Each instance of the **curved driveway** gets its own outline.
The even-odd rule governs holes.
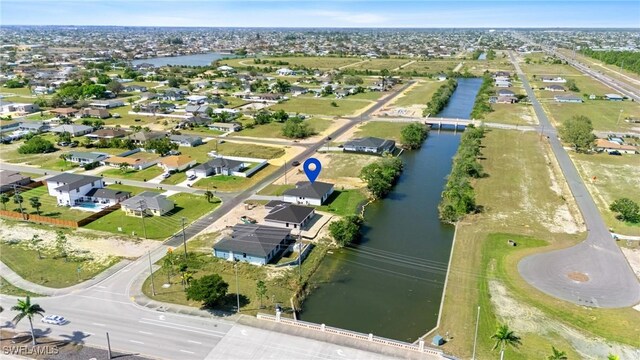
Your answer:
[[[582,214],[588,233],[586,240],[570,248],[532,255],[525,258],[518,264],[518,269],[523,278],[535,287],[552,296],[581,305],[608,308],[627,307],[640,303],[640,284],[623,254],[616,244],[602,219],[598,209],[567,153],[562,146],[555,131],[534,94],[512,53],[509,54],[542,126],[549,138],[550,145],[568,183],[570,189]]]

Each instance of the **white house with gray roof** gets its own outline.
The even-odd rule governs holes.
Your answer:
[[[346,152],[372,153],[374,154],[381,155],[385,152],[393,152],[395,149],[395,141],[373,137],[366,137],[352,140],[345,143],[343,149]]]
[[[203,143],[202,138],[198,136],[188,135],[170,135],[169,138],[170,141],[180,146],[189,147],[195,147],[202,144]]]
[[[258,265],[264,265],[268,263],[282,251],[288,247],[292,241],[290,235],[290,229],[286,229],[268,226],[252,224],[238,224],[233,227],[231,236],[226,236],[216,243],[213,247],[214,256],[230,261],[240,261]]]
[[[334,184],[327,183],[316,181],[312,183],[306,181],[296,183],[295,188],[287,190],[283,193],[283,201],[290,203],[297,204],[310,205],[319,206],[326,202],[329,197],[333,192],[334,188]]]
[[[91,164],[96,162],[100,162],[108,158],[109,154],[97,152],[78,152],[75,151],[67,153],[67,160],[75,163],[83,164]]]
[[[87,134],[93,132],[94,129],[91,126],[72,124],[64,124],[54,128],[49,131],[60,134],[66,132],[70,134],[75,137]]]
[[[194,175],[198,177],[203,177],[219,175],[234,175],[234,173],[241,171],[248,166],[242,161],[234,160],[223,158],[215,158],[186,171],[186,174],[189,176]]]
[[[166,198],[165,196],[155,192],[146,191],[126,200],[121,203],[122,209],[126,215],[133,216],[161,216],[174,209],[175,205],[172,201]]]
[[[263,218],[266,225],[291,229],[305,229],[312,220],[315,215],[315,209],[312,207],[293,204],[277,201],[271,201],[264,206],[270,212]]]
[[[98,203],[106,205],[113,205],[127,198],[130,194],[129,192],[106,189],[103,179],[100,177],[81,175],[69,173],[62,173],[45,180],[48,190],[49,195],[56,197],[58,206],[75,206],[83,202],[89,202]]]

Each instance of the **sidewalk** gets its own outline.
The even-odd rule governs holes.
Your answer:
[[[48,296],[60,296],[69,294],[78,291],[87,289],[109,277],[128,265],[131,261],[127,260],[123,260],[112,266],[91,279],[69,287],[63,288],[53,288],[33,283],[22,278],[5,264],[0,261],[0,272],[3,278],[13,285],[21,289],[38,294]]]

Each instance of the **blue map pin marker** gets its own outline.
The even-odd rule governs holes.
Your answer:
[[[313,183],[318,177],[322,168],[319,160],[315,158],[309,158],[304,162],[303,167],[303,169],[306,175],[310,182],[311,183]],[[311,169],[312,164],[313,165],[313,169]]]

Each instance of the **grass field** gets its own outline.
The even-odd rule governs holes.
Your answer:
[[[125,172],[119,169],[109,169],[102,172],[101,174],[107,177],[119,178],[131,180],[143,181],[147,181],[152,179],[158,176],[163,173],[163,169],[158,166],[153,166],[139,171],[130,169]]]
[[[18,288],[11,284],[6,280],[0,276],[0,294],[22,297],[29,296],[34,297],[43,296],[38,294],[34,293]]]
[[[412,61],[413,60],[407,59],[402,59],[393,58],[389,59],[368,59],[365,61],[354,65],[349,67],[350,69],[369,70],[381,70],[386,69],[390,71]]]
[[[634,102],[627,101],[619,102],[615,102],[600,100],[588,100],[584,103],[577,103],[573,104],[565,103],[561,104],[553,102],[542,102],[551,118],[556,124],[560,124],[566,120],[578,115],[583,115],[590,118],[596,131],[627,131],[636,125],[625,122],[624,118],[628,116],[637,118],[640,117],[640,105]]]
[[[490,351],[493,344],[490,339],[498,323],[507,322],[522,338],[523,346],[517,350],[507,350],[506,359],[526,359],[547,357],[551,344],[568,352],[571,358],[578,358],[565,338],[567,332],[546,329],[557,321],[562,325],[571,326],[589,336],[597,336],[638,346],[640,337],[640,328],[636,326],[629,328],[623,324],[640,323],[640,313],[632,309],[588,309],[551,298],[526,283],[518,274],[517,263],[523,257],[532,253],[565,247],[584,239],[584,233],[566,234],[567,229],[579,230],[565,221],[558,221],[558,209],[565,207],[574,208],[573,202],[565,203],[563,197],[570,198],[566,190],[558,193],[559,189],[565,188],[559,169],[549,170],[548,147],[533,133],[519,133],[491,130],[483,140],[482,163],[489,176],[475,182],[477,203],[484,208],[481,214],[472,216],[459,224],[447,287],[441,324],[438,333],[449,332],[454,339],[444,346],[444,350],[464,358],[470,358],[472,350],[477,306],[481,305],[481,318],[478,337],[478,358],[495,358],[499,353]],[[506,288],[506,295],[501,295],[488,287],[490,283]],[[504,300],[515,306],[496,308],[491,301]],[[517,247],[505,246],[506,238],[515,239]],[[622,335],[618,332],[620,326],[630,329]],[[568,210],[572,215],[577,212]]]
[[[511,63],[508,58],[506,59],[497,58],[496,60],[465,60],[463,66],[460,70],[461,73],[468,72],[480,76],[482,76],[485,71],[494,72],[499,70],[503,71],[507,71],[513,73],[515,70],[514,66]]]
[[[282,133],[283,124],[281,123],[273,122],[268,124],[257,125],[252,128],[245,128],[241,131],[232,133],[230,137],[237,136],[241,136],[265,138],[277,138],[288,139]],[[305,121],[309,126],[312,129],[318,134],[329,128],[333,122],[332,120],[319,118],[311,118]]]
[[[34,283],[55,288],[61,288],[71,286],[77,283],[85,281],[92,278],[117,262],[118,258],[113,257],[103,264],[90,261],[82,261],[78,262],[70,260],[66,262],[64,258],[55,258],[54,252],[42,251],[43,259],[39,259],[36,250],[28,249],[22,245],[18,244],[9,244],[5,242],[0,242],[0,259],[9,267],[23,278]]]
[[[243,143],[237,143],[226,141],[221,144],[214,140],[213,140],[196,147],[180,147],[181,154],[190,156],[200,164],[212,158],[208,155],[209,152],[217,150],[219,154],[229,156],[250,157],[264,159],[273,159],[284,155],[285,151],[282,147]]]
[[[615,214],[609,210],[609,205],[616,199],[626,197],[640,203],[640,157],[637,155],[612,156],[605,154],[585,154],[571,153],[571,157],[588,188],[609,228],[626,235],[640,235],[640,224],[633,224],[621,222],[615,218]]]
[[[229,59],[221,61],[222,64],[226,64],[233,67],[244,67],[248,66],[261,67],[267,67],[271,66],[276,68],[297,65],[304,66],[309,68],[328,69],[334,69],[361,61],[361,58],[349,58],[327,57],[280,57],[276,58],[260,58],[266,60],[287,62],[290,64],[281,66],[270,64],[255,64],[253,58],[245,58]]]
[[[581,75],[581,73],[576,69],[569,65],[559,64],[550,64],[546,63],[542,64],[532,64],[521,63],[520,65],[522,70],[531,77],[533,75],[540,77],[544,75],[559,75],[563,76],[574,75]]]
[[[295,187],[296,186],[292,184],[284,185],[269,184],[258,192],[256,193],[260,195],[281,196],[287,190],[291,189]]]
[[[119,184],[112,184],[107,186],[107,188],[117,190],[130,192],[132,195],[136,195],[142,192],[148,191],[153,192],[161,192],[160,190],[156,189],[144,188],[127,185]]]
[[[214,190],[226,192],[238,191],[246,189],[254,185],[273,172],[277,170],[277,167],[272,165],[268,165],[249,178],[236,176],[228,176],[222,175],[209,177],[200,179],[192,186],[196,188]]]
[[[425,73],[432,74],[445,73],[453,70],[461,61],[455,60],[419,60],[409,65],[404,67],[400,71],[405,73],[415,71],[419,73]]]
[[[364,124],[365,125],[360,126],[358,130],[354,135],[355,138],[371,136],[376,137],[395,140],[396,142],[400,142],[401,136],[401,130],[408,124],[404,123],[390,122],[376,121],[372,121]]]
[[[337,99],[332,96],[318,98],[302,97],[293,98],[282,103],[277,104],[271,107],[272,110],[284,110],[288,112],[312,115],[341,116],[351,115],[364,108],[372,104],[372,102],[365,100],[350,100],[348,97],[344,99]],[[332,101],[336,103],[337,107],[331,105]]]
[[[329,165],[325,167],[321,173],[320,178],[334,181],[342,177],[358,178],[360,170],[365,166],[376,161],[380,157],[365,154],[345,153],[331,153],[331,152],[326,155],[329,157],[330,161]]]
[[[77,210],[67,207],[57,205],[57,199],[49,194],[46,186],[41,186],[27,191],[21,192],[24,202],[22,203],[22,207],[26,213],[33,214],[37,214],[37,210],[31,206],[29,198],[37,197],[42,205],[40,208],[40,215],[58,219],[76,221],[88,217],[92,213],[87,211]],[[19,206],[12,201],[7,204],[7,209],[10,210],[19,211]]]
[[[165,179],[164,179],[159,183],[163,184],[167,184],[174,185],[178,184],[187,180],[187,176],[186,171],[182,171],[184,172],[180,172],[172,174],[169,178]]]
[[[430,101],[433,94],[442,84],[442,83],[434,81],[423,81],[412,87],[410,91],[407,92],[403,95],[397,97],[393,104],[395,106],[401,106],[422,105],[426,105]]]
[[[214,198],[211,202],[207,202],[206,197],[184,193],[178,193],[167,198],[175,203],[175,208],[168,214],[161,216],[150,216],[145,218],[143,228],[143,219],[139,217],[129,216],[125,215],[123,210],[118,210],[99,219],[84,227],[88,229],[103,231],[119,234],[131,235],[134,231],[137,237],[144,237],[145,229],[146,228],[147,239],[161,240],[167,238],[181,229],[181,218],[185,218],[185,224],[189,224],[205,214],[214,210],[220,205],[219,199]],[[117,229],[122,228],[122,233]]]
[[[538,124],[537,118],[534,113],[531,105],[517,103],[519,104],[491,104],[493,111],[485,114],[483,121],[487,122],[508,124],[517,125],[527,125]]]
[[[317,207],[317,210],[330,212],[341,216],[352,215],[356,214],[358,207],[362,204],[367,201],[367,198],[363,191],[358,189],[353,189],[349,190],[335,190],[328,200],[328,204]]]

